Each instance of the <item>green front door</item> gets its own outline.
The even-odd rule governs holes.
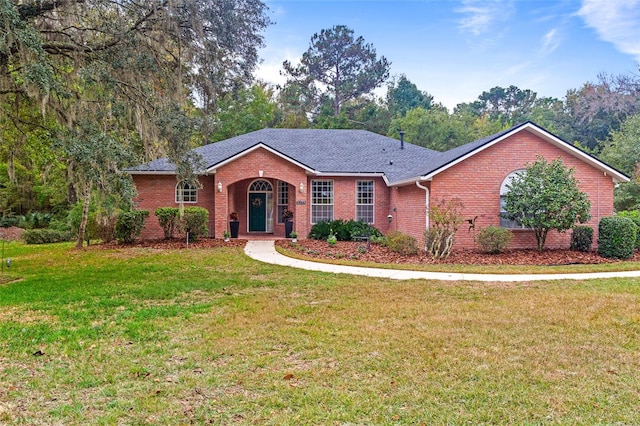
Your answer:
[[[266,221],[267,197],[265,193],[249,193],[249,232],[266,232]]]

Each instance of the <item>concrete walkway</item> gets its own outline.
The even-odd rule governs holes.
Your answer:
[[[261,262],[309,270],[333,273],[340,273],[401,280],[414,279],[442,280],[451,281],[475,281],[508,282],[542,281],[551,280],[575,280],[596,279],[620,277],[640,277],[640,271],[604,272],[590,273],[554,274],[475,274],[417,271],[385,269],[328,264],[302,260],[286,257],[275,250],[274,240],[249,240],[243,251],[250,257]]]

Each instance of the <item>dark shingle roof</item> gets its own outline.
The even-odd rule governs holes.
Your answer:
[[[286,157],[301,164],[318,173],[382,173],[391,182],[409,178],[408,172],[424,168],[425,164],[442,153],[404,142],[403,150],[399,140],[362,130],[286,129],[263,129],[194,149],[202,157],[206,169],[213,169],[219,164],[260,144],[264,145]],[[165,158],[146,163],[130,169],[130,172],[174,172],[176,167]]]
[[[439,152],[405,142],[403,150],[399,140],[363,130],[287,129],[263,129],[194,149],[202,157],[206,170],[212,170],[222,163],[261,144],[289,159],[302,165],[315,173],[324,174],[383,174],[389,184],[404,184],[442,171],[463,157],[473,154],[487,145],[523,128],[528,128],[550,137],[557,143],[561,144],[582,156],[604,170],[612,172],[620,179],[629,180],[626,176],[596,159],[589,156],[529,121],[494,134],[444,152]],[[176,167],[165,158],[149,162],[127,170],[133,173],[158,172],[174,173]]]

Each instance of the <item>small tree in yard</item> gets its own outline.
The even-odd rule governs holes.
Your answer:
[[[435,259],[445,259],[449,256],[454,240],[454,236],[457,231],[458,227],[464,220],[461,212],[463,205],[460,199],[455,198],[451,200],[441,200],[433,204],[429,212],[429,216],[431,223],[431,227],[425,230],[425,250]]]
[[[549,163],[543,157],[538,157],[537,161],[527,166],[525,171],[519,173],[507,186],[508,192],[505,196],[504,217],[515,221],[520,225],[534,230],[538,250],[543,251],[549,230],[556,230],[560,233],[573,228],[576,223],[584,223],[590,219],[590,202],[587,195],[579,190],[578,182],[574,175],[574,169],[565,167],[561,159],[556,159]]]

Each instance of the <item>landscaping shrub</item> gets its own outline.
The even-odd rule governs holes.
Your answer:
[[[450,200],[440,200],[434,203],[431,207],[428,214],[431,222],[431,228],[425,230],[424,234],[426,251],[435,259],[445,259],[449,256],[454,241],[454,237],[459,225],[464,221],[462,214],[463,205],[459,198],[455,198]]]
[[[309,234],[309,238],[317,240],[326,240],[332,232],[338,241],[352,241],[355,236],[364,236],[368,235],[378,237],[382,237],[382,233],[375,227],[364,222],[352,220],[346,221],[339,219],[331,221],[321,221],[313,225]]]
[[[587,252],[591,250],[593,238],[593,228],[586,226],[577,226],[573,228],[571,236],[570,249],[574,251]]]
[[[344,226],[349,235],[349,240],[354,240],[354,237],[367,236],[372,240],[373,239],[382,237],[382,233],[374,226],[362,221],[349,220],[348,222],[344,223]]]
[[[598,250],[598,254],[607,258],[613,258],[626,259],[631,257],[634,250],[636,239],[636,226],[631,219],[625,217],[615,216],[602,218],[599,223]]]
[[[158,219],[159,223],[163,230],[165,240],[166,239],[174,238],[173,237],[175,230],[179,227],[180,213],[179,208],[171,207],[160,207],[155,210],[154,214]]]
[[[45,228],[43,229],[30,229],[26,230],[22,235],[22,237],[27,244],[45,244],[69,241],[71,238],[71,233],[63,231],[52,229]]]
[[[399,231],[393,231],[385,236],[385,245],[391,250],[402,255],[414,255],[418,253],[417,242],[415,238],[409,235],[403,233]]]
[[[14,226],[18,226],[20,220],[19,217],[15,216],[10,212],[4,212],[2,217],[0,217],[0,227],[5,228],[13,227]]]
[[[115,230],[114,232],[116,240],[120,243],[131,243],[139,236],[144,226],[144,221],[149,215],[149,211],[145,210],[136,210],[134,211],[127,211],[119,213],[115,226]]]
[[[509,245],[513,237],[513,232],[509,229],[493,226],[486,226],[479,231],[475,238],[481,249],[481,250],[490,254],[495,254],[502,253]]]
[[[209,220],[209,212],[205,208],[199,207],[185,207],[181,226],[183,230],[189,233],[189,241],[195,241],[199,237],[208,235],[208,229],[207,224]]]
[[[332,233],[330,233],[327,239],[328,244],[333,246],[334,245],[338,242],[336,235]]]
[[[634,247],[637,249],[640,249],[640,211],[636,210],[632,210],[630,211],[621,211],[615,214],[616,216],[629,218],[633,221],[636,226],[636,239]]]

